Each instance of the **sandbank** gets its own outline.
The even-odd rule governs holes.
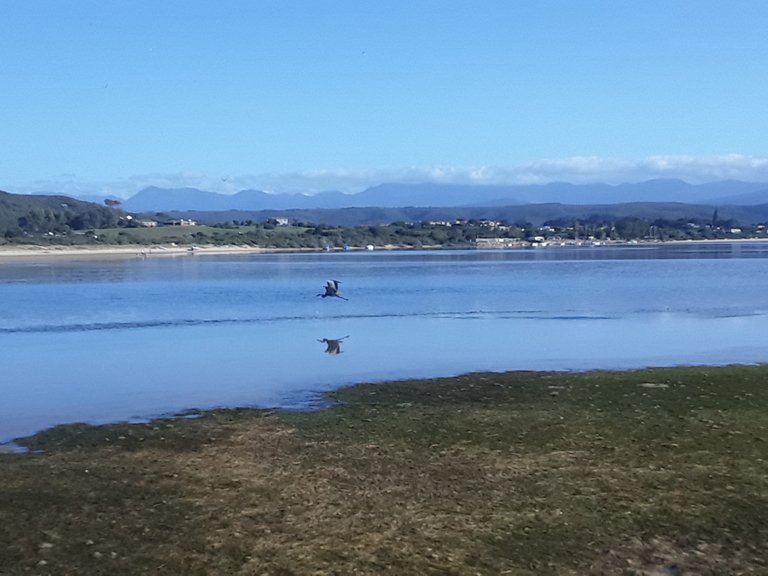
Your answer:
[[[285,250],[281,249],[269,249],[260,247],[227,245],[219,246],[196,246],[160,245],[144,246],[140,245],[122,246],[113,245],[105,246],[52,246],[30,245],[14,245],[12,246],[0,246],[0,262],[6,259],[27,259],[50,258],[62,259],[87,257],[116,258],[139,258],[169,256],[178,256],[216,254],[234,254],[267,253],[287,251],[301,251],[296,249]]]
[[[245,245],[118,245],[84,246],[28,245],[0,245],[0,261],[48,258],[62,259],[99,258],[139,258],[168,256],[289,253],[310,252],[321,252],[320,248],[270,248]],[[731,243],[766,242],[766,238],[746,238],[738,239],[681,240],[630,242],[600,242],[599,247],[624,246],[681,245],[686,244],[693,245]],[[413,250],[411,246],[388,245],[377,247],[377,250]],[[423,246],[422,249],[439,250],[440,246]],[[363,251],[365,247],[349,247],[348,250]],[[552,249],[561,246],[558,244],[551,244]],[[588,247],[593,245],[586,242],[583,246]],[[333,251],[341,251],[340,248]]]

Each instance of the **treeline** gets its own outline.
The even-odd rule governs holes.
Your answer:
[[[49,236],[65,236],[74,231],[115,227],[128,222],[126,214],[115,206],[109,207],[77,200],[63,196],[32,196],[12,194],[0,191],[0,235],[5,241],[12,242],[34,237]]]
[[[397,222],[391,224],[347,227],[316,225],[300,225],[302,232],[293,236],[278,233],[280,229],[269,230],[269,226],[259,234],[263,237],[256,243],[265,242],[275,247],[296,247],[324,249],[351,246],[400,246],[414,248],[441,246],[446,247],[464,247],[473,245],[476,238],[488,232],[476,223],[453,224],[450,226],[425,223],[411,223]],[[516,233],[521,237],[525,233],[518,228]]]
[[[549,235],[555,235],[567,239],[627,240],[649,239],[658,240],[690,240],[756,237],[766,236],[766,223],[752,224],[741,226],[734,218],[720,218],[716,209],[710,218],[679,218],[674,220],[662,218],[651,219],[635,217],[627,217],[618,219],[597,215],[593,215],[586,219],[574,221],[560,218],[547,221],[540,230]]]
[[[293,249],[312,249],[321,250],[372,245],[377,247],[398,246],[413,248],[441,246],[446,247],[465,247],[473,245],[479,233],[473,225],[435,226],[420,224],[395,223],[387,225],[344,227],[317,225],[306,223],[293,223],[287,226],[279,226],[269,223],[238,222],[210,226],[206,225],[192,226],[171,226],[148,229],[139,227],[95,231],[74,241],[80,243],[84,241],[94,244],[147,245],[151,244],[204,245],[241,245],[268,248]]]
[[[396,222],[410,222],[451,221],[459,219],[478,221],[483,220],[493,220],[509,222],[529,222],[539,227],[549,221],[560,219],[566,222],[585,221],[597,216],[607,222],[631,218],[637,218],[651,222],[662,219],[672,222],[680,220],[710,221],[715,205],[698,205],[669,202],[635,202],[629,203],[594,205],[535,204],[508,206],[416,207],[392,208],[377,207],[332,209],[201,212],[170,211],[165,213],[165,217],[174,219],[191,218],[201,223],[213,224],[235,220],[240,221],[266,222],[270,219],[286,218],[294,222],[310,222],[316,224],[348,227],[390,224]],[[768,203],[763,205],[741,206],[730,205],[717,207],[720,220],[732,219],[744,225],[755,224],[768,221]]]
[[[510,222],[482,220],[463,220],[413,223],[397,222],[392,224],[345,227],[295,222],[289,226],[277,226],[273,223],[255,223],[251,221],[234,221],[220,224],[212,236],[201,231],[192,235],[199,242],[225,243],[236,241],[267,247],[284,248],[338,248],[346,246],[384,246],[391,245],[417,248],[430,246],[457,247],[474,246],[477,240],[495,238],[520,242],[563,241],[699,240],[714,239],[766,238],[766,225],[760,224],[741,227],[732,219],[720,220],[715,213],[709,221],[681,219],[675,220],[631,218],[607,219],[597,215],[578,221],[550,220],[538,227],[527,221]]]

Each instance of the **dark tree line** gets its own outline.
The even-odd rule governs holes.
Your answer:
[[[115,227],[127,222],[125,213],[116,207],[109,207],[60,196],[35,196],[17,195],[0,192],[0,235],[7,240],[28,236],[59,235],[81,230]]]
[[[105,210],[97,209],[75,211],[65,210],[55,210],[48,208],[35,208],[18,217],[15,223],[4,225],[3,235],[7,238],[29,234],[65,234],[71,231],[117,227],[124,221],[119,214],[112,210]]]

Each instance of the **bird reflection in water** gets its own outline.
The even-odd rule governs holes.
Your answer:
[[[318,339],[318,342],[325,343],[326,347],[325,351],[327,354],[336,355],[342,353],[341,346],[341,342],[350,336],[348,335],[341,338],[335,339],[329,339],[325,338],[321,339]]]

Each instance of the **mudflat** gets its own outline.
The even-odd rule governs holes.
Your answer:
[[[0,455],[0,573],[5,574],[539,574],[765,574],[768,570],[764,549],[768,533],[768,366],[662,368],[624,372],[534,372],[478,373],[452,378],[352,386],[329,395],[330,407],[318,411],[220,410],[132,425],[65,425],[19,441],[30,453]]]

